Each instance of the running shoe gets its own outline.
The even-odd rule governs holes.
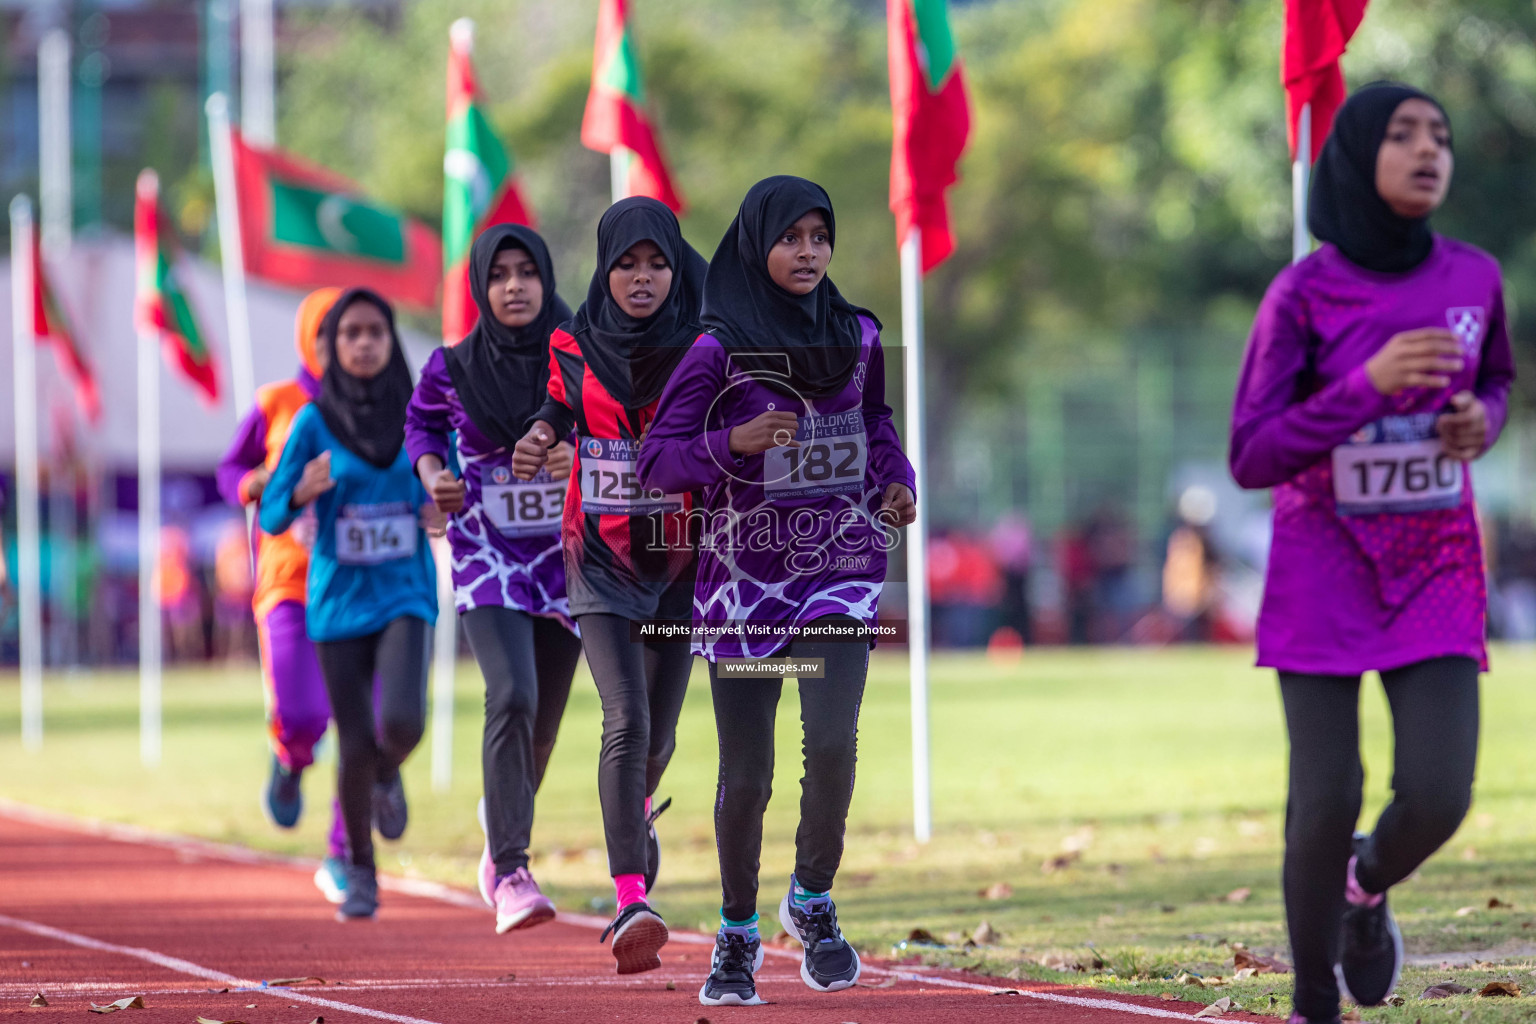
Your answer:
[[[262,795],[261,805],[265,815],[272,824],[280,828],[289,829],[295,827],[302,813],[303,801],[300,780],[302,769],[295,771],[286,767],[274,752],[271,762],[271,770]]]
[[[661,965],[659,950],[668,942],[669,932],[662,918],[642,900],[625,906],[600,936],[599,943],[606,941],[609,935],[613,935],[612,951],[617,963],[617,973],[621,975],[638,973],[658,969]]]
[[[750,939],[736,932],[728,932],[723,928],[718,932],[711,962],[711,970],[699,992],[699,1003],[708,1006],[731,1005],[761,1005],[764,1001],[756,994],[754,973],[761,968],[765,955],[760,939],[754,936]]]
[[[477,805],[477,818],[485,838],[477,870],[477,884],[480,895],[488,907],[496,908],[494,893],[496,886],[496,872],[490,849],[486,817],[485,800],[482,795]]]
[[[375,868],[367,866],[351,865],[346,868],[346,893],[343,901],[336,912],[336,921],[373,920],[378,908],[378,889]]]
[[[331,904],[341,904],[345,901],[347,893],[347,865],[340,857],[328,856],[321,862],[314,875],[314,883]]]
[[[372,807],[373,826],[384,839],[398,840],[406,829],[408,821],[408,810],[402,778],[397,770],[390,781],[375,782]]]
[[[1357,835],[1355,839],[1356,855],[1349,860],[1346,878],[1346,905],[1341,924],[1340,962],[1335,967],[1341,993],[1362,1007],[1382,1004],[1392,992],[1398,982],[1404,958],[1402,937],[1388,905],[1386,893],[1368,894],[1359,885],[1355,875],[1359,851],[1366,839]]]
[[[802,906],[796,905],[787,892],[779,909],[780,922],[786,931],[802,943],[804,954],[800,972],[803,981],[814,990],[829,992],[845,989],[854,985],[860,976],[861,966],[857,953],[842,935],[837,922],[835,905],[829,896],[809,900]]]
[[[658,837],[654,825],[657,818],[669,808],[672,802],[670,797],[652,809],[650,797],[646,800],[647,850],[647,868],[644,879],[646,893],[652,893],[659,870],[661,852]]]
[[[495,885],[496,933],[503,934],[512,930],[532,927],[554,919],[556,912],[553,902],[543,894],[526,866],[508,875],[502,876]]]

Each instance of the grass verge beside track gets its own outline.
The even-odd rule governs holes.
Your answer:
[[[863,948],[1015,977],[1035,977],[1210,1001],[1226,995],[1255,1012],[1288,1013],[1289,977],[1264,974],[1232,981],[1234,942],[1261,954],[1287,956],[1278,883],[1286,749],[1273,677],[1251,668],[1246,650],[1032,651],[1008,666],[977,657],[941,656],[933,669],[934,841],[921,848],[910,839],[909,720],[904,659],[877,652],[863,711],[858,784],[836,896],[846,932]],[[329,763],[305,777],[309,811],[295,832],[277,832],[259,815],[257,797],[267,764],[257,672],[247,667],[167,673],[164,764],[148,770],[137,761],[136,677],[123,671],[49,677],[43,751],[21,751],[14,674],[0,681],[0,796],[72,813],[290,853],[317,855],[323,846],[333,774]],[[1476,990],[1491,980],[1514,980],[1528,993],[1536,986],[1536,747],[1529,739],[1536,712],[1536,651],[1502,649],[1484,686],[1484,736],[1475,806],[1447,848],[1392,896],[1411,954],[1426,960],[1403,975],[1404,1006],[1363,1011],[1366,1021],[1531,1021],[1533,997],[1418,1000],[1426,985],[1453,979]],[[595,788],[600,716],[597,697],[583,665],[539,804],[532,869],[562,908],[597,913],[612,910]],[[654,903],[674,923],[712,930],[719,899],[712,826],[716,746],[706,676],[699,670],[683,714],[676,756],[660,791],[675,803],[659,823],[665,859]],[[457,678],[453,786],[432,793],[426,743],[405,768],[413,821],[404,841],[380,846],[381,868],[471,887],[481,840],[472,810],[479,793],[480,680],[472,662],[463,662]],[[798,703],[791,683],[779,711],[777,790],[765,831],[762,908],[766,932],[776,931],[776,907],[790,869],[799,793]],[[1363,695],[1368,826],[1388,796],[1391,745],[1384,700],[1373,676]],[[967,945],[986,921],[991,941]],[[933,945],[909,941],[919,927],[933,937]]]

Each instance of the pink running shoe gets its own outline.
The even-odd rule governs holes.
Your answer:
[[[488,907],[496,908],[496,903],[493,893],[495,886],[495,867],[490,850],[486,818],[485,801],[483,796],[477,804],[477,818],[483,833],[486,836],[478,866],[477,879],[479,893]]]
[[[527,868],[523,867],[510,875],[502,877],[494,892],[496,915],[496,932],[500,935],[512,930],[532,927],[554,919],[556,912],[554,905],[541,891]]]

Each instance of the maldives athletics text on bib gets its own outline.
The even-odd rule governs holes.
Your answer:
[[[637,469],[640,442],[635,440],[585,437],[579,439],[579,486],[583,512],[608,515],[646,515],[659,512],[677,512],[683,508],[683,494],[666,494],[658,489],[646,489],[641,486]]]
[[[567,481],[554,481],[546,468],[542,468],[530,481],[522,481],[513,476],[508,462],[481,467],[482,503],[491,524],[505,537],[520,537],[559,533],[564,506]]]
[[[1465,475],[1464,463],[1444,453],[1435,426],[1438,413],[1388,416],[1366,425],[1333,450],[1332,461],[1335,504],[1340,515],[1408,513],[1454,508],[1460,505]]]
[[[336,556],[339,563],[349,565],[374,565],[393,560],[414,556],[417,550],[418,518],[416,510],[407,501],[373,504],[349,504],[343,506],[335,523]]]
[[[868,459],[868,446],[862,409],[857,408],[841,413],[800,416],[796,437],[800,447],[773,447],[764,452],[764,495],[769,499],[788,500],[838,494],[858,494],[863,492]]]

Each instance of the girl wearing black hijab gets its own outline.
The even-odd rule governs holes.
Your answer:
[[[1415,89],[1384,83],[1361,88],[1341,107],[1314,171],[1309,226],[1323,245],[1275,278],[1256,316],[1234,406],[1229,463],[1240,486],[1275,489],[1273,543],[1257,632],[1258,664],[1278,670],[1290,748],[1283,889],[1295,966],[1294,1023],[1338,1021],[1341,991],[1361,1005],[1377,1005],[1392,993],[1402,964],[1402,940],[1384,897],[1454,834],[1470,803],[1479,732],[1478,673],[1487,668],[1485,573],[1468,463],[1493,445],[1504,422],[1513,370],[1497,262],[1473,246],[1431,232],[1427,219],[1445,197],[1453,165],[1449,119],[1436,101]],[[1394,735],[1393,797],[1368,836],[1354,833],[1363,795],[1357,719],[1360,676],[1378,670],[1392,711]]]
[[[512,477],[510,455],[524,425],[546,396],[550,332],[571,313],[557,293],[549,250],[536,231],[521,225],[495,225],[474,240],[468,274],[480,318],[470,334],[456,345],[440,348],[429,358],[412,398],[406,420],[406,448],[413,466],[439,511],[451,517],[448,528],[456,606],[486,685],[482,759],[484,794],[479,815],[487,837],[477,874],[482,898],[495,909],[497,934],[553,920],[556,910],[529,873],[528,860],[535,797],[554,745],[581,649],[566,597],[560,525],[573,447],[566,441],[555,448],[546,470],[530,483]]]
[[[675,746],[675,731],[692,664],[687,643],[632,640],[632,626],[689,619],[693,549],[687,529],[691,495],[642,489],[634,462],[669,376],[699,332],[699,304],[706,264],[683,238],[673,212],[656,200],[636,196],[612,205],[598,224],[598,264],[582,308],[552,336],[548,396],[516,450],[513,472],[526,479],[543,465],[549,444],[575,429],[579,437],[565,514],[566,573],[571,612],[580,625],[583,647],[603,704],[604,726],[598,777],[610,871],[615,881],[617,914],[610,928],[618,974],[636,973],[660,967],[658,951],[668,938],[667,926],[647,902],[660,859],[653,823],[661,809],[650,805]]]
[[[260,525],[269,535],[284,533],[300,515],[312,514],[317,522],[307,582],[306,627],[316,649],[338,732],[338,793],[349,847],[346,896],[337,913],[339,920],[373,917],[378,902],[371,828],[387,839],[399,839],[407,824],[407,807],[399,767],[423,736],[431,630],[437,614],[433,561],[421,523],[432,514],[423,488],[412,473],[404,447],[405,414],[413,386],[388,303],[373,291],[355,288],[342,294],[322,323],[319,342],[327,355],[319,396],[296,415],[280,459],[260,499]],[[377,676],[377,722],[374,693]]]
[[[876,613],[894,530],[915,518],[914,479],[884,400],[884,365],[877,318],[845,300],[826,273],[836,236],[831,200],[820,186],[801,178],[782,176],[763,180],[749,191],[709,265],[702,308],[705,330],[672,377],[640,455],[643,485],[664,490],[701,490],[704,523],[694,597],[695,650],[708,660],[720,751],[716,828],[723,892],[722,917],[711,972],[698,996],[704,1005],[758,1004],[753,974],[763,959],[756,914],[762,824],[774,771],[774,723],[783,680],[739,672],[745,660],[787,655],[794,663],[819,663],[815,672],[786,669],[799,678],[805,759],[795,866],[778,912],[782,926],[803,943],[802,980],[820,992],[853,986],[861,970],[856,952],[842,937],[830,891],[842,855],[845,825],[853,789],[858,717]]]

